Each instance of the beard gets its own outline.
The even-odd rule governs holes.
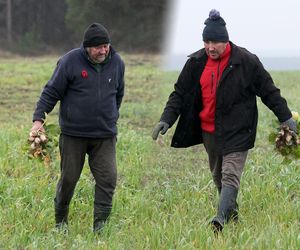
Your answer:
[[[98,55],[100,56],[96,56],[93,58],[91,59],[96,63],[101,63],[105,60],[106,56],[107,55]]]

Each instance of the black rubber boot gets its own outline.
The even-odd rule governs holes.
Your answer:
[[[93,232],[96,233],[101,233],[102,230],[111,212],[112,207],[110,206],[108,206],[94,205],[94,215]]]
[[[68,224],[68,220],[69,206],[63,207],[58,206],[55,200],[54,199],[55,213],[55,227],[58,229],[66,229]]]
[[[236,201],[238,192],[238,190],[232,187],[228,186],[223,186],[221,192],[220,199],[217,216],[212,219],[211,224],[215,233],[216,232],[217,233],[222,231],[225,223],[226,223],[231,219],[237,221],[238,217],[238,206]]]

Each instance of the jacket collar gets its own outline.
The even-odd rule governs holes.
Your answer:
[[[241,56],[240,47],[239,47],[231,42],[230,41],[231,47],[231,56],[230,58],[231,64],[241,64],[241,59],[242,61]]]
[[[188,56],[188,57],[198,59],[203,59],[205,58],[206,60],[207,56],[204,48],[201,49],[189,55]]]

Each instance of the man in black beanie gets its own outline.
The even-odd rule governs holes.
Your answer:
[[[238,206],[236,201],[240,185],[240,181],[249,149],[254,147],[257,127],[258,115],[256,96],[260,97],[265,105],[275,114],[282,125],[287,125],[291,131],[297,132],[297,127],[286,101],[280,94],[280,90],[276,87],[270,75],[265,69],[257,57],[245,49],[234,44],[229,39],[225,21],[217,10],[211,10],[205,22],[203,33],[204,48],[190,55],[175,85],[175,89],[171,94],[159,122],[154,128],[152,136],[155,141],[160,133],[164,135],[175,122],[179,118],[175,132],[173,136],[171,146],[178,148],[184,148],[203,143],[208,155],[209,165],[214,182],[220,195],[217,215],[212,219],[211,224],[215,232],[220,232],[230,219],[238,220]]]
[[[60,101],[59,123],[61,130],[59,142],[61,161],[61,176],[57,185],[56,196],[54,200],[56,227],[60,229],[67,227],[69,207],[77,182],[81,174],[86,155],[88,155],[88,162],[95,181],[94,216],[94,223],[93,228],[94,232],[100,232],[109,216],[112,208],[112,200],[117,181],[116,158],[116,150],[117,122],[119,115],[119,110],[124,93],[124,74],[125,68],[124,63],[120,57],[110,45],[110,39],[108,31],[100,23],[93,23],[86,29],[81,47],[73,50],[61,57],[51,78],[45,86],[42,92],[33,116],[33,126],[31,131],[44,131],[43,122],[45,115],[51,112],[58,101]]]

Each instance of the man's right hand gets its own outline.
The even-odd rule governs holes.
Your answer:
[[[161,121],[158,123],[157,123],[153,130],[152,136],[153,140],[156,140],[159,134],[159,131],[163,136],[166,133],[169,128],[169,124],[165,122]]]
[[[43,122],[41,121],[34,121],[33,123],[33,127],[32,125],[31,131],[36,131],[36,132],[38,131],[45,132],[45,130],[43,126]]]

